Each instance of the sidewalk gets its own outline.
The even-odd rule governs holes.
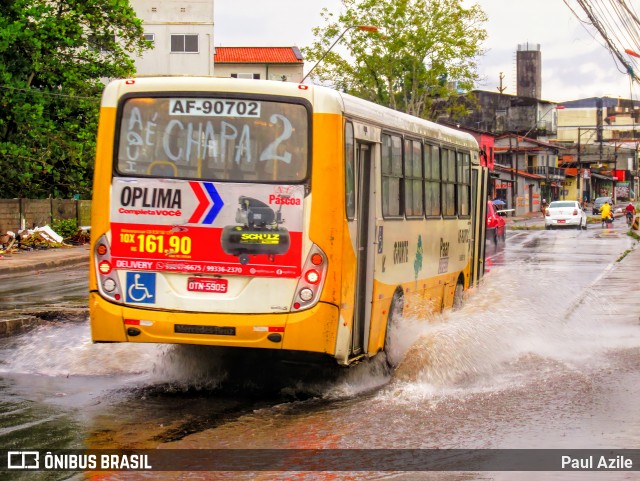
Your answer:
[[[0,260],[0,276],[17,274],[20,275],[32,273],[47,269],[53,269],[63,267],[68,267],[78,265],[88,269],[89,253],[90,246],[88,244],[80,246],[64,247],[42,249],[36,249],[29,251],[20,251],[16,253],[7,254],[3,254]]]
[[[533,212],[531,213],[527,213],[519,216],[507,217],[505,218],[506,224],[507,229],[517,227],[515,226],[530,228],[544,228],[544,218],[540,212]]]

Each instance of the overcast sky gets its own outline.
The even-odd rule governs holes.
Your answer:
[[[481,83],[476,88],[497,92],[500,72],[504,74],[503,86],[507,87],[504,93],[515,94],[515,56],[519,44],[540,44],[542,56],[542,99],[559,102],[581,98],[602,96],[636,98],[639,94],[637,87],[630,93],[629,76],[620,71],[596,34],[590,35],[561,0],[477,0],[489,18],[486,28],[489,34],[483,49],[487,51],[480,62]],[[312,28],[321,25],[320,11],[324,7],[339,14],[341,7],[341,0],[215,0],[215,46],[308,46],[313,42]],[[311,67],[306,64],[305,72]]]

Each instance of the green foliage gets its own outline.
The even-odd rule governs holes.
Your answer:
[[[392,108],[425,118],[429,116],[432,100],[471,89],[477,79],[477,58],[482,53],[481,45],[487,35],[482,26],[488,18],[478,5],[463,6],[463,0],[343,0],[344,12],[337,16],[326,9],[321,13],[326,26],[314,28],[315,43],[303,49],[306,60],[314,62],[321,58],[344,30],[350,28],[339,45],[329,52],[313,73],[315,79],[332,85],[338,89]],[[369,33],[352,27],[357,25],[370,25],[378,27],[378,33]]]
[[[78,232],[79,228],[76,219],[55,219],[52,223],[51,228],[64,239],[68,239],[75,236]]]
[[[132,55],[139,55],[148,46],[143,37],[142,25],[127,0],[4,0],[0,5],[0,197],[71,198],[75,193],[90,199],[99,101],[104,79],[129,76],[135,72]]]

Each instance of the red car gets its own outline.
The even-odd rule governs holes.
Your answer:
[[[496,213],[496,207],[490,199],[487,205],[486,232],[486,238],[497,244],[499,239],[505,240],[506,232],[506,222],[504,217]]]

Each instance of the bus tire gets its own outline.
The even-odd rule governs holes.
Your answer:
[[[403,314],[404,303],[403,292],[399,287],[395,292],[389,308],[387,322],[385,337],[384,349],[387,365],[391,368],[396,368],[401,359],[394,359],[392,353],[392,348],[393,342],[391,338],[391,332],[396,328],[399,321]]]
[[[464,301],[464,286],[460,279],[455,287],[453,303],[452,308],[454,310],[458,310],[462,308]]]

